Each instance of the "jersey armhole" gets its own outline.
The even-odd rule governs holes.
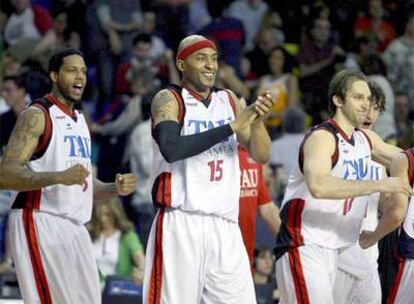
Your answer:
[[[47,149],[51,139],[52,133],[52,123],[49,112],[44,106],[38,103],[32,105],[33,107],[37,107],[38,109],[42,110],[45,116],[45,128],[43,134],[40,136],[38,144],[32,156],[32,160],[37,159],[43,156]]]
[[[331,133],[335,140],[335,149],[334,153],[331,157],[331,169],[333,169],[337,163],[339,158],[338,139],[335,135],[330,129],[323,126],[319,126],[307,133],[302,141],[301,146],[300,144],[298,159],[299,164],[299,168],[303,175],[303,170],[304,156],[303,152],[304,146],[306,142],[312,133],[319,130],[325,130],[330,133]]]
[[[408,159],[408,174],[409,182],[411,186],[414,186],[414,155],[413,150],[408,150],[403,152],[407,157]]]

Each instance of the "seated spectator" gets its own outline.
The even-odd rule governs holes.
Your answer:
[[[7,45],[12,46],[24,41],[30,40],[35,42],[33,48],[28,50],[33,54],[40,54],[48,45],[56,40],[56,34],[52,26],[52,18],[47,9],[35,4],[31,5],[30,0],[13,0],[11,1],[14,11],[7,21],[4,31],[4,39]]]
[[[282,119],[282,115],[287,108],[297,103],[298,99],[298,81],[295,75],[292,74],[293,64],[293,58],[283,47],[275,47],[269,54],[269,65],[271,73],[260,78],[258,88],[258,95],[266,91],[271,91],[277,98],[277,100],[272,107],[269,118],[265,122],[271,137],[273,139],[280,135],[280,130]]]
[[[383,52],[391,41],[396,38],[396,33],[393,25],[389,22],[384,19],[384,10],[382,0],[369,0],[367,10],[368,11],[366,16],[358,17],[355,22],[354,26],[355,36],[358,37],[362,35],[368,35],[374,38],[376,42],[376,50],[379,52]]]
[[[310,30],[308,39],[304,41],[300,48],[298,55],[298,59],[300,72],[300,89],[302,93],[305,111],[313,117],[313,124],[318,124],[328,117],[326,110],[326,94],[329,82],[335,72],[337,63],[345,61],[345,53],[339,45],[331,40],[332,31],[330,21],[321,17],[317,16],[311,20]]]
[[[404,150],[411,148],[409,147],[414,147],[414,112],[410,111],[409,102],[407,95],[399,93],[396,93],[395,96],[394,119],[395,119],[397,130],[397,145]]]
[[[162,57],[155,60],[151,57],[152,41],[151,36],[145,33],[141,33],[133,38],[133,48],[130,59],[120,64],[117,69],[116,74],[116,80],[115,89],[117,94],[131,94],[131,88],[126,77],[129,69],[132,68],[138,69],[146,67],[152,69],[156,76],[161,80],[163,84],[172,83],[179,83],[179,75],[175,65],[175,61],[171,50],[167,48]]]
[[[276,283],[273,270],[275,261],[272,251],[269,247],[263,246],[259,246],[255,248],[254,257],[254,273],[253,277],[255,285],[256,294],[257,302],[260,303],[270,304],[279,299],[279,292]]]
[[[127,220],[125,213],[120,201],[117,197],[116,199],[106,200],[94,205],[92,220],[90,224],[90,232],[93,243],[93,247],[96,260],[101,279],[104,282],[106,276],[113,275],[132,277],[137,284],[142,284],[143,280],[145,261],[143,249],[140,241],[134,230],[133,224]]]

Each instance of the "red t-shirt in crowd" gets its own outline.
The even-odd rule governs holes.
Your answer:
[[[247,151],[243,149],[239,149],[239,153],[241,176],[240,208],[239,215],[239,224],[242,234],[244,243],[246,247],[251,264],[253,264],[255,240],[256,216],[258,206],[272,202],[263,176],[263,168],[261,164],[255,162],[250,156]]]

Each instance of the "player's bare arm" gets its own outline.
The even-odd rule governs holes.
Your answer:
[[[374,232],[368,232],[364,231],[361,233],[359,242],[362,248],[367,248],[375,244],[379,240],[389,233],[398,228],[402,223],[407,211],[409,201],[409,197],[407,194],[399,193],[393,193],[389,198],[382,213],[383,213]],[[408,158],[402,153],[392,161],[390,171],[391,176],[402,179],[409,183],[408,178]]]
[[[306,182],[308,186],[309,190],[313,197],[323,199],[345,199],[351,197],[366,195],[377,192],[392,193],[399,192],[409,194],[412,192],[408,184],[403,183],[401,179],[393,177],[375,181],[357,181],[345,180],[333,177],[330,172],[332,163],[331,158],[335,149],[335,141],[333,135],[324,130],[318,130],[311,135],[304,145],[304,160],[303,169]]]
[[[134,192],[135,190],[137,180],[135,175],[129,173],[127,174],[117,174],[114,183],[105,183],[95,178],[93,180],[93,187],[94,191],[93,194],[94,202],[104,199],[107,199],[115,197],[119,195],[124,196],[128,195]]]
[[[279,213],[279,209],[273,201],[268,202],[270,203],[264,204],[259,206],[258,211],[259,214],[262,218],[274,237],[276,238],[278,233],[280,229],[281,221]]]
[[[178,118],[179,110],[177,101],[174,95],[170,90],[164,89],[157,93],[154,97],[152,102],[151,109],[152,116],[154,120],[154,126],[161,122],[166,121],[173,121],[178,122]]]
[[[77,184],[82,185],[89,172],[81,165],[76,165],[62,172],[33,172],[27,165],[35,150],[38,144],[40,136],[43,134],[45,127],[45,117],[43,111],[35,107],[30,107],[22,112],[19,116],[10,138],[3,157],[0,164],[0,188],[21,191],[26,191],[38,189],[49,185],[58,184],[70,185]]]
[[[398,147],[385,143],[376,133],[370,130],[364,130],[369,137],[371,141],[372,145],[372,159],[380,163],[388,168],[390,168],[391,162],[394,157],[401,152],[402,152],[402,149]]]

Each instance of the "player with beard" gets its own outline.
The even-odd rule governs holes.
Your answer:
[[[117,175],[115,183],[102,183],[91,176],[91,144],[89,131],[83,114],[73,108],[75,104],[80,101],[86,84],[86,67],[82,54],[75,50],[67,49],[54,54],[49,62],[49,75],[53,85],[53,91],[44,97],[31,103],[19,116],[0,164],[0,189],[17,190],[12,200],[9,224],[11,247],[21,292],[25,303],[39,303],[43,304],[58,303],[101,303],[99,279],[90,237],[83,224],[90,220],[93,200],[131,194],[135,188],[136,179],[132,174]]]

